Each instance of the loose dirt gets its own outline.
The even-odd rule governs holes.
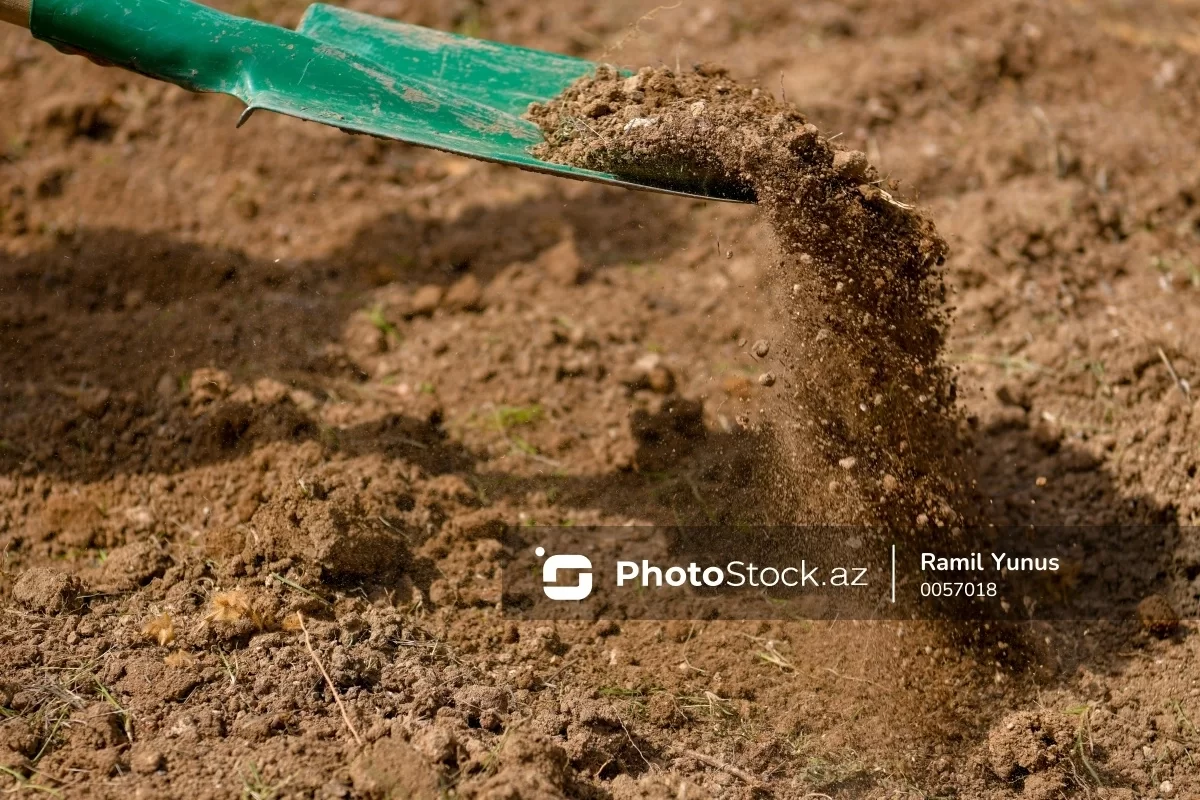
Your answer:
[[[1194,621],[1200,613],[1200,419],[1196,405],[1200,214],[1197,9],[1185,2],[1085,6],[1068,3],[696,3],[673,9],[627,0],[560,3],[356,0],[358,10],[622,65],[669,65],[679,95],[644,113],[660,122],[611,133],[600,127],[629,110],[624,99],[586,125],[664,161],[673,154],[653,133],[728,119],[731,133],[748,125],[745,163],[722,137],[704,137],[702,172],[756,190],[766,210],[608,189],[507,170],[263,115],[236,131],[237,103],[196,96],[64,56],[13,29],[0,39],[0,553],[0,788],[17,796],[108,797],[798,797],[1190,797],[1199,794],[1200,657]],[[998,525],[1101,523],[1126,526],[1111,546],[1148,570],[1156,588],[1139,622],[1032,624],[969,637],[922,622],[512,622],[497,610],[508,543],[523,525],[724,524],[808,507],[826,518],[956,523],[959,474],[976,482],[980,519]],[[778,112],[806,147],[776,181],[769,125]],[[304,2],[216,5],[294,26]],[[858,310],[898,325],[896,332],[865,327]],[[751,116],[712,94],[722,80]],[[937,442],[945,424],[947,452],[902,453]],[[727,63],[728,77],[691,64]]]
[[[749,354],[784,377],[777,387],[774,372],[759,385],[775,388],[768,424],[780,467],[762,493],[774,506],[774,520],[783,522],[873,525],[896,531],[956,524],[965,493],[961,466],[955,463],[956,424],[953,380],[941,353],[947,323],[942,268],[947,247],[929,220],[885,191],[864,153],[833,146],[799,111],[761,90],[732,81],[724,69],[707,63],[678,76],[667,67],[641,69],[631,76],[604,65],[546,105],[533,104],[528,115],[543,128],[547,141],[536,152],[545,159],[655,181],[667,177],[684,185],[732,187],[757,199],[774,235],[760,250],[770,257],[761,270],[777,303],[778,339],[756,341]]]

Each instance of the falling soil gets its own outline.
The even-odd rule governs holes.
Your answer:
[[[760,200],[757,208],[567,182],[262,114],[236,130],[241,106],[65,56],[19,29],[0,28],[0,609],[0,792],[23,798],[558,798],[601,800],[954,797],[966,799],[1197,797],[1200,741],[1200,405],[1200,271],[1200,75],[1194,3],[1080,4],[1017,0],[870,2],[579,0],[537,4],[519,0],[354,0],[358,11],[627,66],[671,64],[673,91],[649,87],[635,105],[611,72],[592,79],[621,93],[567,123],[547,115],[553,151],[631,171],[634,159],[596,145],[601,134],[655,169]],[[820,519],[951,526],[978,513],[955,486],[974,478],[988,525],[1105,524],[1119,531],[1104,546],[1151,572],[1136,621],[1022,624],[974,640],[925,621],[516,621],[497,606],[513,540],[536,526],[661,526]],[[212,1],[215,6],[295,27],[308,0]],[[905,186],[878,183],[854,151]],[[737,81],[691,62],[728,63]]]
[[[764,91],[734,82],[723,68],[705,64],[679,75],[666,67],[644,68],[630,76],[603,65],[547,104],[532,104],[528,115],[545,131],[546,142],[535,151],[542,158],[657,183],[755,197],[769,221],[773,240],[763,251],[780,322],[776,342],[758,341],[750,352],[767,369],[760,381],[775,397],[768,424],[778,450],[779,468],[763,488],[777,522],[881,525],[895,532],[956,524],[965,498],[963,471],[958,459],[953,377],[942,355],[947,323],[943,274],[947,246],[926,217],[890,195],[863,152],[837,148],[795,109]]]

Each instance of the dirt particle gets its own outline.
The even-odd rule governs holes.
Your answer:
[[[239,528],[232,526],[223,526],[207,531],[204,536],[204,546],[206,554],[217,559],[228,559],[241,553],[245,546],[245,535]]]
[[[232,379],[227,372],[212,367],[204,367],[194,371],[189,378],[189,400],[193,406],[202,406],[213,402],[226,396],[230,391],[232,384]]]
[[[102,572],[105,587],[120,591],[131,590],[145,585],[155,578],[163,575],[172,562],[164,547],[156,540],[146,540],[133,542],[113,549],[105,560]]]
[[[428,284],[421,287],[414,292],[409,302],[406,316],[415,317],[432,315],[442,301],[444,291],[442,287],[435,284]]]
[[[544,251],[535,259],[533,267],[548,276],[556,283],[563,286],[570,286],[582,283],[587,278],[588,272],[580,255],[573,237],[569,236]]]
[[[1074,743],[1074,729],[1070,719],[1058,714],[1027,711],[1009,713],[993,728],[987,739],[988,762],[996,776],[1003,780],[1008,780],[1023,770],[1026,774],[1041,772],[1054,766],[1069,753]]]
[[[860,181],[867,177],[870,166],[866,154],[860,151],[841,151],[834,154],[833,169],[838,176],[848,180]]]
[[[392,797],[403,797],[415,800],[433,800],[439,796],[439,783],[437,773],[421,755],[409,744],[392,736],[386,736],[370,744],[350,765],[350,778],[355,790],[364,797],[381,800]]]
[[[484,305],[482,288],[478,280],[472,275],[467,275],[454,283],[447,291],[442,301],[442,306],[450,311],[479,311],[483,309]]]
[[[56,614],[73,607],[84,586],[78,577],[46,568],[33,568],[25,571],[17,581],[12,590],[14,600],[30,610],[40,613]]]
[[[152,744],[139,742],[135,742],[131,748],[129,756],[129,766],[136,774],[148,775],[164,769],[166,765],[166,758],[162,751]]]
[[[661,358],[654,353],[641,357],[627,373],[621,377],[621,381],[629,391],[649,390],[658,394],[667,395],[672,393],[676,387],[676,380],[672,371],[661,362]]]
[[[1175,633],[1180,623],[1180,617],[1173,605],[1166,597],[1160,594],[1152,594],[1140,601],[1137,607],[1137,617],[1144,631],[1160,638],[1165,638]]]
[[[97,387],[78,391],[75,396],[77,406],[82,413],[88,417],[95,419],[100,418],[109,408],[112,395],[108,389]]]
[[[482,685],[465,686],[454,694],[455,705],[461,712],[464,720],[469,727],[478,727],[495,732],[500,732],[503,728],[503,719],[508,710],[507,693],[495,687]]]
[[[759,359],[764,358],[770,353],[770,342],[765,339],[760,339],[755,341],[751,348],[751,353]]]
[[[369,513],[359,492],[342,485],[328,491],[317,482],[293,483],[258,508],[251,521],[259,537],[253,548],[254,552],[270,560],[290,558],[319,566],[331,576],[378,576],[401,568],[408,560],[407,543],[399,529],[380,522],[378,514]]]
[[[663,728],[673,728],[685,723],[688,719],[679,708],[679,704],[675,697],[667,692],[655,692],[647,701],[647,714],[651,722]]]

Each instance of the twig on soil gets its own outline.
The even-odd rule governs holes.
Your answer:
[[[391,523],[384,517],[382,515],[378,515],[377,520],[391,531],[399,535],[407,541],[411,541],[410,537],[400,529]]]
[[[646,757],[634,740],[629,730],[617,712],[615,707],[610,702],[610,706],[618,722],[622,728],[630,744],[641,758],[646,765],[648,769],[653,770],[653,766]]]
[[[878,684],[868,679],[845,674],[828,667],[823,667],[824,671],[828,672],[838,678],[848,680],[859,682],[878,688],[883,688]]]
[[[310,637],[304,622],[303,614],[296,612],[300,627],[303,634],[305,645],[307,650],[330,689],[336,703],[347,727],[358,745],[363,746],[364,742],[352,723],[336,687],[312,646]]]
[[[1173,365],[1161,346],[1157,348],[1157,353],[1167,369],[1176,386],[1179,390],[1186,400],[1190,400],[1190,387],[1188,383],[1180,378],[1173,366]]]
[[[687,756],[714,768],[725,772],[736,777],[751,786],[756,787],[761,785],[760,781],[746,771],[695,750],[686,749],[681,752]]]
[[[268,578],[276,581],[281,584],[308,596],[329,607],[333,607],[331,603],[314,592],[306,588],[294,581],[275,572],[269,574]],[[383,517],[380,517],[381,522]]]

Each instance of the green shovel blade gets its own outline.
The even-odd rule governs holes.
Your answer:
[[[30,21],[33,34],[66,51],[81,53],[196,91],[231,93],[248,104],[242,122],[255,110],[264,109],[340,128],[567,177],[713,199],[754,201],[750,191],[709,175],[623,176],[541,161],[530,150],[544,140],[537,126],[521,117],[531,102],[546,102],[597,66],[591,62],[547,52],[449,34],[321,4],[310,6],[296,32],[224,13],[186,0],[34,0]]]

